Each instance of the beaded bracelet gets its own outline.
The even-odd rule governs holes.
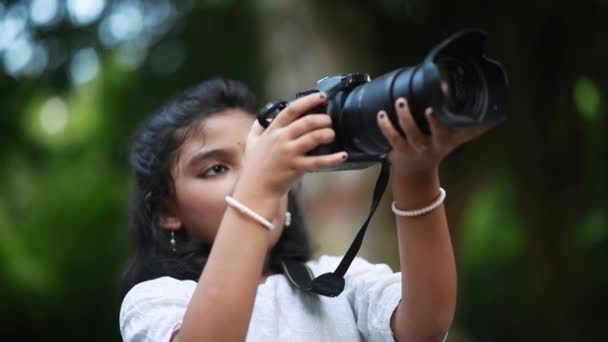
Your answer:
[[[419,216],[429,212],[435,209],[441,205],[445,199],[446,195],[446,191],[440,187],[440,194],[438,198],[434,202],[428,206],[420,209],[410,211],[406,211],[398,209],[393,200],[391,208],[394,214],[398,216],[406,217],[410,217]]]
[[[274,225],[269,221],[254,211],[230,196],[226,196],[225,199],[228,204],[242,213],[248,216],[256,221],[265,227],[270,230],[274,229]]]

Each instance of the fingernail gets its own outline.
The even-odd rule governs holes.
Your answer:
[[[348,156],[348,154],[347,153],[343,153],[341,157],[342,160],[346,160]]]
[[[384,111],[380,111],[378,114],[378,118],[380,119],[384,119],[385,118],[385,114]]]
[[[324,92],[320,92],[319,97],[322,99],[326,99],[327,97],[327,96]]]
[[[400,108],[404,108],[406,104],[406,100],[404,99],[399,99],[397,103],[398,107]]]

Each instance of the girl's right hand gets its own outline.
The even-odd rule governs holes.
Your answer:
[[[305,114],[314,108],[327,102],[326,94],[322,93],[313,93],[293,101],[277,115],[265,130],[256,119],[247,138],[244,167],[240,178],[256,182],[258,188],[272,195],[281,196],[287,192],[292,183],[306,172],[321,168],[336,166],[344,162],[347,158],[347,152],[339,152],[327,155],[307,155],[307,153],[322,144],[330,143],[335,139],[335,135],[330,116],[326,114]]]

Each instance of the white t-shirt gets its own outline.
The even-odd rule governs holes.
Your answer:
[[[246,342],[288,341],[292,342],[329,341],[394,341],[390,325],[390,319],[401,298],[401,273],[393,273],[386,264],[372,264],[360,258],[355,258],[345,277],[345,292],[334,298],[305,293],[291,286],[285,276],[280,274],[270,276],[258,287]],[[124,298],[120,312],[120,329],[124,341],[133,342],[168,342],[175,330],[179,328],[197,283],[190,280],[179,280],[169,277],[162,277],[138,284],[131,289]],[[322,256],[318,260],[307,262],[315,276],[335,270],[341,259],[340,257]]]

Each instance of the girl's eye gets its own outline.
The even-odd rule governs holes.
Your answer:
[[[215,164],[205,171],[202,175],[204,177],[210,177],[218,175],[224,172],[228,169],[226,166],[219,164]]]

